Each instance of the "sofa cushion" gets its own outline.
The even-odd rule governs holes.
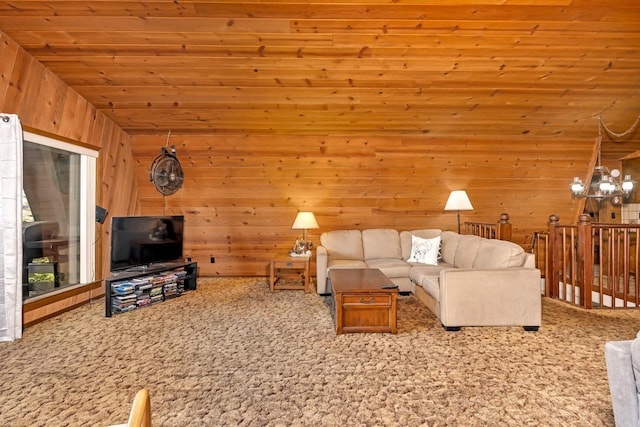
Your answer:
[[[420,286],[437,301],[440,300],[439,277],[441,271],[446,269],[453,268],[451,265],[442,263],[437,266],[423,265],[416,265],[415,263],[410,272],[410,277],[413,282]]]
[[[524,258],[524,251],[520,245],[507,241],[482,239],[475,259],[473,263],[473,268],[496,269],[501,268],[518,267],[522,266]]]
[[[412,264],[413,266],[410,271],[409,274],[410,279],[416,284],[420,284],[424,277],[431,276],[439,276],[440,272],[444,270],[453,268],[453,266],[449,264],[442,263],[436,266],[419,264]]]
[[[455,261],[455,256],[459,240],[461,235],[454,232],[449,231],[445,231],[441,233],[441,249],[442,261],[448,264],[454,265]]]
[[[330,260],[328,263],[328,270],[340,268],[368,268],[368,265],[364,261],[358,260],[348,260],[339,259],[335,260]]]
[[[437,237],[441,235],[441,229],[419,229],[421,230],[404,231],[400,232],[400,240],[403,260],[408,260],[411,255],[412,241],[412,236],[415,236],[423,238],[430,238]]]
[[[424,276],[422,280],[419,284],[425,291],[428,294],[436,301],[440,302],[440,295],[439,276]]]
[[[460,235],[454,258],[454,266],[458,268],[473,268],[473,264],[478,252],[482,238],[474,235]]]
[[[412,236],[412,244],[411,255],[408,260],[408,262],[412,262],[424,264],[437,265],[440,252],[440,236],[427,239],[415,236]]]
[[[397,230],[393,229],[368,229],[362,231],[362,241],[365,260],[376,259],[388,259],[392,258],[401,259],[402,257],[399,234]]]
[[[362,235],[360,230],[336,230],[323,233],[320,238],[321,243],[327,250],[328,255],[330,259],[357,260],[363,260],[364,258],[362,242]]]
[[[411,268],[411,264],[399,259],[370,259],[366,261],[368,268],[376,268],[381,270],[388,278],[409,277],[409,272]]]

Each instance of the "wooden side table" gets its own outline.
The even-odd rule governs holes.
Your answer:
[[[270,291],[273,292],[278,289],[300,289],[310,292],[309,285],[310,257],[306,256],[302,257],[292,257],[288,255],[281,255],[271,259],[270,265]],[[282,278],[295,279],[301,283],[288,283],[278,284],[278,281]]]

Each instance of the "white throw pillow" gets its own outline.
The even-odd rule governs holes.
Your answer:
[[[412,236],[412,241],[411,254],[407,262],[413,262],[432,265],[438,265],[438,257],[440,249],[440,236],[428,239],[415,236]]]

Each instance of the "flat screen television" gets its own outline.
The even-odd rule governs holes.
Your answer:
[[[147,268],[167,262],[183,260],[183,242],[184,216],[128,216],[124,217],[112,217],[111,221],[110,238],[110,272],[135,271],[143,271]]]

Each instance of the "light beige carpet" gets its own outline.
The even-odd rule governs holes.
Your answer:
[[[336,426],[490,425],[613,426],[603,347],[607,340],[631,339],[640,328],[640,311],[585,311],[548,299],[543,299],[543,325],[536,334],[517,328],[465,328],[460,332],[444,332],[434,315],[412,296],[400,297],[398,309],[398,334],[357,334],[335,335],[330,298],[297,291],[278,291],[270,295],[265,278],[199,279],[198,289],[168,302],[105,319],[103,299],[26,329],[23,340],[0,345],[0,424],[8,426],[99,426],[125,422],[136,390],[146,386],[151,392],[153,426]]]

